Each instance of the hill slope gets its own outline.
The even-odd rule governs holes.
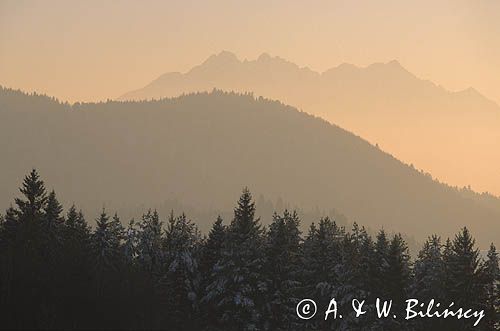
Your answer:
[[[228,94],[216,91],[151,102],[111,102],[95,104],[61,104],[49,98],[4,89],[0,91],[0,152],[2,156],[0,178],[0,203],[3,209],[10,202],[23,175],[32,167],[38,168],[48,183],[54,186],[67,203],[75,202],[89,209],[98,210],[104,205],[114,209],[117,203],[154,205],[173,195],[181,200],[205,208],[231,208],[242,187],[247,186],[257,194],[262,193],[269,197],[279,197],[302,207],[336,208],[352,220],[374,227],[383,226],[413,235],[418,239],[435,232],[450,235],[467,224],[483,246],[497,238],[500,233],[500,212],[498,198],[483,204],[479,195],[469,192],[469,198],[452,188],[442,184],[404,164],[358,137],[325,121],[279,103],[247,95]]]
[[[362,68],[349,64],[344,64],[321,73],[300,67],[283,59],[265,54],[252,61],[241,61],[231,52],[222,52],[209,58],[205,62],[186,73],[166,73],[144,88],[124,94],[120,100],[137,100],[177,96],[185,92],[209,91],[213,88],[243,92],[253,92],[258,95],[280,100],[323,118],[361,136],[374,144],[378,143],[382,148],[400,159],[429,171],[442,180],[461,186],[471,185],[475,188],[500,195],[500,175],[498,168],[500,161],[500,150],[496,147],[500,138],[500,107],[471,88],[453,93],[428,81],[420,79],[405,69],[396,61],[375,64]]]

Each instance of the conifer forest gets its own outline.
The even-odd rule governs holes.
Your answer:
[[[255,206],[251,193],[245,187],[236,203],[232,220],[214,219],[210,233],[201,233],[186,214],[159,215],[155,210],[150,210],[137,220],[123,220],[112,211],[103,209],[92,226],[75,204],[64,210],[54,191],[48,192],[38,172],[34,170],[24,178],[17,198],[1,217],[0,230],[0,327],[4,329],[150,329],[185,330],[498,330],[499,296],[499,267],[498,254],[493,243],[487,253],[480,253],[469,230],[465,227],[453,238],[441,238],[432,234],[422,245],[416,257],[410,257],[407,246],[401,235],[389,235],[381,229],[374,238],[359,224],[347,229],[328,218],[319,219],[302,234],[298,214],[292,210],[275,215],[265,227],[255,215]],[[448,307],[451,301],[457,306],[484,311],[484,318],[474,327],[474,319],[440,318],[404,319],[405,302],[410,297],[425,303],[432,299]],[[304,298],[313,299],[319,308],[316,317],[306,320],[298,317],[297,304]],[[374,314],[376,298],[392,300],[392,311],[401,318],[379,318]],[[335,298],[340,311],[344,312],[342,318],[323,318],[331,298]],[[368,313],[358,317],[350,307],[353,299],[366,300],[364,308]]]

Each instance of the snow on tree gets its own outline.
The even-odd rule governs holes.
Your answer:
[[[219,315],[218,307],[210,303],[205,294],[210,285],[215,281],[216,273],[214,269],[221,259],[224,245],[226,240],[227,228],[223,223],[222,217],[218,216],[217,219],[212,226],[207,239],[203,241],[201,249],[200,262],[199,269],[202,277],[201,284],[201,292],[203,296],[201,299],[201,310],[202,318],[205,322],[204,329],[208,331],[213,331],[221,329],[217,316]]]
[[[367,326],[367,315],[362,318],[358,318],[352,309],[351,304],[353,299],[363,300],[368,299],[370,287],[366,283],[366,279],[370,269],[364,257],[373,254],[371,246],[372,244],[369,237],[364,228],[360,229],[357,223],[354,223],[351,232],[344,235],[341,246],[342,254],[341,262],[337,266],[335,270],[337,279],[337,285],[333,288],[332,297],[336,298],[339,306],[342,311],[343,318],[334,322],[335,329],[342,330],[346,330],[361,329]],[[365,309],[371,309],[371,303],[367,301],[365,304]]]
[[[255,206],[250,192],[245,187],[234,212],[234,217],[228,229],[227,238],[223,250],[222,258],[215,268],[215,279],[208,289],[207,298],[210,303],[217,305],[221,313],[220,322],[224,329],[235,330],[258,330],[263,328],[262,322],[263,309],[267,287],[263,274],[265,261],[264,257],[262,229],[260,224],[260,220],[255,218]]]
[[[440,237],[434,235],[427,239],[419,253],[413,269],[414,276],[411,288],[411,294],[421,300],[429,300],[433,298],[442,300],[444,296],[443,290],[444,282],[444,263],[442,253],[442,247]]]
[[[320,220],[318,227],[313,223],[310,227],[308,234],[304,242],[304,252],[302,268],[303,273],[304,293],[313,298],[319,307],[328,307],[333,292],[338,284],[338,279],[336,271],[342,261],[341,250],[341,242],[346,230],[339,228],[334,221],[327,217]],[[308,327],[317,327],[322,328],[331,327],[333,320],[324,321],[322,316],[306,323]]]
[[[298,327],[298,321],[295,315],[295,307],[299,301],[300,277],[300,262],[302,257],[301,246],[301,240],[299,226],[300,221],[296,212],[291,213],[286,209],[282,215],[275,214],[267,235],[265,273],[268,284],[268,291],[266,319],[267,323],[266,327],[271,330],[290,330]]]
[[[96,228],[92,236],[92,245],[91,247],[94,259],[93,263],[97,271],[101,272],[109,270],[117,270],[119,266],[120,256],[121,229],[117,222],[119,222],[116,216],[111,221],[104,208],[96,222]]]
[[[124,232],[124,237],[123,252],[125,259],[130,266],[135,266],[138,255],[138,232],[134,218],[129,223],[127,227]]]
[[[148,212],[142,216],[141,222],[138,223],[139,229],[137,232],[137,259],[140,267],[147,271],[152,275],[158,273],[164,261],[164,254],[162,250],[162,222],[160,221],[158,213],[155,211],[148,210]]]
[[[200,283],[201,279],[198,267],[198,248],[201,237],[196,225],[183,214],[175,218],[172,213],[168,221],[167,228],[165,232],[165,240],[164,245],[166,254],[165,261],[165,269],[159,284],[161,294],[165,299],[170,311],[167,322],[171,325],[175,325],[177,330],[191,330],[196,328],[196,316],[199,310],[200,292]]]

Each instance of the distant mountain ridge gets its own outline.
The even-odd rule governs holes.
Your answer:
[[[204,78],[209,80],[198,83],[202,85],[203,91],[215,88],[224,90],[241,86],[247,92],[261,93],[254,91],[256,86],[249,85],[254,81],[248,80],[246,76],[239,75],[251,73],[263,75],[258,78],[269,78],[277,80],[290,77],[280,77],[279,74],[286,75],[293,75],[307,81],[288,81],[290,85],[300,86],[310,84],[315,80],[328,79],[342,80],[357,75],[362,75],[369,72],[384,74],[391,73],[405,79],[412,80],[437,91],[451,95],[467,97],[488,105],[493,109],[499,108],[497,104],[471,87],[460,91],[452,92],[427,80],[422,80],[407,70],[396,59],[386,63],[374,63],[366,67],[361,67],[348,63],[344,63],[320,73],[312,70],[307,67],[301,67],[278,56],[272,57],[268,53],[264,53],[254,60],[240,60],[233,52],[223,51],[218,54],[211,55],[208,59],[201,64],[194,67],[186,73],[174,72],[165,73],[143,88],[128,92],[118,98],[119,101],[136,100],[159,99],[171,96],[165,93],[178,94],[187,93],[182,86],[165,86],[178,78],[178,82],[193,83],[188,80]],[[241,83],[223,81],[229,79],[241,79]],[[219,86],[225,83],[235,84],[231,86]],[[289,96],[283,96],[275,99],[291,98]],[[232,70],[239,70],[234,74]],[[299,97],[297,103],[301,103]]]
[[[120,205],[136,205],[155,206],[174,196],[180,201],[207,209],[230,209],[243,186],[247,186],[254,192],[271,198],[280,197],[296,206],[307,208],[336,209],[349,219],[374,228],[382,227],[411,235],[420,240],[432,233],[450,236],[463,226],[469,226],[482,248],[498,238],[500,231],[500,199],[490,196],[479,195],[471,191],[463,192],[443,184],[403,163],[360,138],[334,125],[279,102],[246,95],[217,91],[189,95],[159,101],[62,104],[51,98],[2,89],[0,93],[0,134],[2,162],[0,177],[0,205],[5,209],[14,197],[20,180],[26,172],[35,167],[63,198],[66,205],[74,202],[88,211],[100,210],[104,205],[109,210],[118,209]],[[213,222],[204,219],[197,222]]]
[[[496,148],[494,142],[500,140],[500,107],[473,88],[452,92],[427,80],[423,80],[408,71],[397,61],[373,64],[363,68],[350,64],[343,64],[321,73],[302,67],[278,57],[273,57],[265,53],[254,60],[240,60],[232,53],[223,51],[185,73],[166,73],[143,88],[123,94],[118,100],[146,100],[177,96],[187,92],[210,91],[215,88],[227,91],[252,92],[256,95],[276,99],[323,118],[359,135],[393,154],[400,159],[432,172],[437,178],[455,185],[465,186],[470,185],[481,191],[489,191],[500,196],[500,174],[497,169],[500,164],[500,149]]]

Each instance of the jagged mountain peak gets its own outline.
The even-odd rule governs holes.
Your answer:
[[[225,50],[224,50],[220,52],[221,53],[211,55],[207,60],[205,60],[201,66],[214,65],[229,65],[235,63],[241,63],[241,62],[235,54],[229,51]]]

